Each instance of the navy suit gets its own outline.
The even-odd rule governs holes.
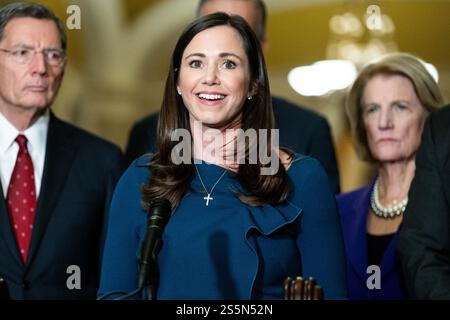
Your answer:
[[[367,280],[374,272],[367,273],[368,261],[367,236],[367,217],[370,204],[370,198],[373,187],[374,181],[370,185],[351,192],[342,194],[337,197],[338,206],[344,238],[344,242],[346,255],[346,270],[348,295],[351,300],[381,300],[406,299],[406,293],[401,276],[401,269],[396,256],[396,244],[398,235],[398,231],[388,245],[381,261],[380,269],[381,273],[381,289],[368,289],[367,284]]]
[[[399,237],[398,248],[409,296],[416,299],[450,299],[450,105],[430,115],[425,125],[422,137],[422,143],[418,151],[416,159],[416,172],[409,193],[409,199]]]
[[[27,263],[23,263],[12,231],[6,204],[3,194],[0,189],[0,278],[6,279],[11,299],[81,299],[94,298],[98,287],[101,253],[104,235],[105,214],[109,208],[110,198],[123,166],[121,152],[118,147],[56,118],[51,113],[46,146],[46,152],[41,191],[38,199],[34,226]],[[68,290],[66,282],[69,276],[66,269],[72,265],[78,266],[81,271],[81,289]]]
[[[280,130],[280,146],[289,148],[297,153],[311,156],[319,160],[328,175],[332,189],[336,194],[339,193],[340,187],[339,176],[335,153],[329,125],[326,119],[314,112],[295,105],[281,98],[273,97],[272,102],[276,125]],[[126,151],[126,160],[128,164],[143,154],[150,152],[155,152],[157,147],[157,126],[159,113],[156,112],[135,123],[130,132],[128,144]]]

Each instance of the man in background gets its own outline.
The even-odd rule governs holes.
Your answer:
[[[62,81],[66,64],[67,39],[63,22],[44,6],[36,4],[13,3],[0,9],[0,277],[7,286],[10,299],[83,299],[94,298],[98,287],[105,214],[108,209],[113,189],[121,171],[122,155],[118,147],[57,118],[50,109]]]
[[[319,160],[325,169],[329,177],[332,190],[337,194],[340,190],[339,174],[329,124],[325,118],[314,112],[293,104],[278,97],[272,97],[272,102],[276,125],[279,130],[280,146],[289,148],[295,152],[311,156]],[[202,16],[219,11],[242,16],[257,35],[263,49],[267,48],[266,29],[266,18],[267,14],[265,5],[262,0],[200,0],[197,10],[197,16]],[[151,114],[134,124],[130,132],[126,153],[126,160],[128,164],[136,158],[146,153],[157,151],[156,135],[159,112]]]
[[[409,297],[415,299],[450,299],[450,104],[445,107],[434,112],[428,117],[423,131],[421,144],[416,157],[416,172],[408,196],[409,201],[405,213],[398,240],[398,249],[405,282]]]

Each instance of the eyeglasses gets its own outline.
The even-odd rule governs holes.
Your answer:
[[[46,62],[50,65],[55,67],[59,67],[65,62],[66,56],[64,51],[59,49],[44,49],[39,51],[33,48],[22,47],[17,49],[9,50],[1,48],[0,47],[0,51],[7,53],[10,58],[15,62],[19,64],[26,64],[30,63],[37,53],[43,53],[44,58]]]

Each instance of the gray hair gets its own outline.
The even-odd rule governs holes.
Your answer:
[[[12,19],[17,18],[29,17],[32,18],[46,20],[50,20],[54,22],[59,30],[62,50],[66,51],[67,45],[67,36],[65,32],[64,25],[61,19],[56,16],[49,8],[43,5],[34,3],[12,3],[0,8],[0,41],[2,41],[5,35],[5,27]]]

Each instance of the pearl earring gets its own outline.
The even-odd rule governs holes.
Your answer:
[[[250,96],[247,97],[248,100],[250,100],[254,97],[250,95]]]

